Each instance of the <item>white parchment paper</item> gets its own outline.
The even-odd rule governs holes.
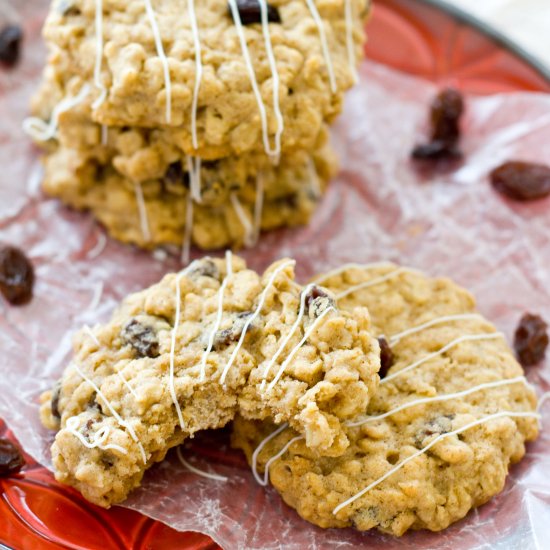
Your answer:
[[[298,260],[298,273],[302,280],[345,262],[391,260],[423,269],[433,275],[449,275],[476,293],[481,311],[510,337],[523,311],[530,310],[550,319],[550,199],[530,204],[513,204],[494,193],[487,180],[487,172],[507,158],[544,162],[550,160],[550,96],[522,93],[481,98],[467,97],[463,146],[465,161],[451,172],[421,173],[409,161],[410,148],[426,136],[427,106],[436,92],[433,85],[367,62],[362,66],[360,84],[349,94],[345,113],[335,129],[335,141],[341,153],[342,172],[332,185],[310,227],[264,235],[258,248],[243,253],[253,268],[262,269],[278,257],[293,256]],[[38,35],[46,6],[44,1],[28,0],[18,7],[27,34],[23,63],[13,72],[0,71],[0,240],[22,247],[34,261],[37,279],[35,299],[25,308],[12,308],[0,300],[0,412],[28,452],[49,468],[51,436],[39,425],[37,396],[59,376],[70,354],[70,337],[75,328],[107,319],[117,302],[129,293],[155,282],[166,272],[181,268],[175,258],[161,259],[108,240],[102,248],[103,232],[88,215],[72,212],[40,194],[38,154],[20,128],[45,55]],[[148,473],[142,488],[132,495],[127,505],[178,529],[209,533],[223,548],[304,550],[362,547],[456,549],[521,548],[525,550],[547,547],[550,534],[550,407],[545,407],[546,428],[521,464],[513,468],[504,492],[443,533],[413,533],[400,540],[373,533],[357,533],[351,530],[321,530],[305,522],[283,503],[274,490],[261,488],[255,483],[242,456],[227,447],[227,431],[197,437],[184,452],[195,466],[229,476],[226,484],[197,477],[178,464],[174,456]],[[550,364],[529,369],[528,376],[542,392],[550,389]]]

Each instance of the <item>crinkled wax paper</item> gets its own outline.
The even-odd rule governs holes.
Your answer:
[[[542,162],[550,160],[550,96],[522,93],[480,98],[468,97],[463,139],[464,163],[451,172],[418,173],[408,160],[411,147],[426,135],[427,106],[436,91],[433,85],[367,62],[362,66],[360,83],[348,96],[346,110],[333,134],[341,156],[342,171],[331,186],[310,227],[265,235],[257,248],[244,253],[253,268],[262,269],[281,256],[295,256],[301,280],[344,262],[390,259],[420,268],[433,275],[448,274],[478,295],[480,309],[510,337],[519,318],[526,309],[550,318],[550,199],[531,204],[511,203],[495,193],[485,177],[490,169],[509,157]],[[24,61],[14,72],[0,72],[0,239],[26,249],[37,269],[36,295],[29,307],[13,308],[0,301],[0,412],[28,452],[49,467],[52,435],[40,427],[37,396],[59,376],[69,357],[71,333],[81,325],[106,320],[117,302],[129,293],[155,282],[166,272],[180,267],[176,258],[160,259],[109,240],[101,251],[102,230],[87,215],[71,212],[40,194],[38,153],[19,129],[45,54],[38,35],[47,2],[35,0],[17,3],[27,34]],[[443,533],[413,533],[400,540],[374,533],[361,534],[350,530],[321,530],[305,522],[284,504],[273,489],[257,486],[241,454],[228,449],[228,432],[198,436],[184,451],[195,466],[229,476],[227,484],[209,480],[187,472],[173,457],[149,471],[142,488],[133,494],[126,505],[179,529],[205,532],[226,548],[268,549],[351,548],[364,546],[453,549],[520,548],[524,550],[547,547],[550,534],[550,407],[545,408],[547,427],[520,465],[513,467],[504,492]],[[528,376],[542,392],[550,388],[550,365],[529,369]]]

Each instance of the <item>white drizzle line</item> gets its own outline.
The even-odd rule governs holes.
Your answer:
[[[95,260],[104,250],[106,246],[107,242],[107,238],[103,232],[99,232],[96,245],[88,252],[87,256],[88,260]]]
[[[67,420],[65,429],[76,437],[83,445],[89,449],[98,448],[102,450],[116,450],[125,455],[128,453],[127,449],[115,444],[104,444],[110,433],[110,426],[105,426],[103,427],[95,433],[93,438],[90,443],[78,430],[80,422],[76,415]]]
[[[47,141],[56,136],[58,127],[59,118],[61,114],[68,111],[79,104],[83,102],[90,92],[91,88],[89,84],[85,84],[76,96],[64,98],[61,102],[57,104],[52,113],[49,123],[37,117],[28,117],[23,122],[23,130],[31,137],[37,141]]]
[[[264,187],[263,174],[258,172],[256,179],[256,192],[254,214],[254,222],[253,241],[252,246],[257,244],[260,236],[263,210],[264,198]]]
[[[99,281],[95,287],[91,302],[90,302],[87,309],[92,310],[94,310],[99,306],[101,298],[103,293],[104,287],[103,281]]]
[[[504,338],[504,334],[497,332],[493,333],[487,333],[461,336],[453,340],[438,350],[429,354],[406,367],[385,377],[380,381],[380,385],[385,384],[397,377],[403,374],[444,353],[455,346],[463,342],[468,341],[491,340],[491,339]]]
[[[316,199],[320,198],[322,194],[319,176],[317,170],[314,159],[309,157],[308,162],[308,169],[310,180],[310,187]]]
[[[261,293],[258,305],[252,316],[250,316],[244,325],[238,342],[233,351],[232,354],[223,371],[219,382],[224,385],[227,374],[235,359],[243,343],[247,333],[248,328],[259,315],[262,309],[268,292],[278,275],[289,266],[294,266],[296,262],[293,260],[288,260],[280,265],[272,274],[265,288]]]
[[[540,420],[540,414],[532,412],[524,412],[503,411],[489,415],[479,419],[453,431],[439,435],[427,445],[420,450],[408,457],[391,469],[385,474],[353,496],[334,508],[332,513],[335,515],[345,507],[354,502],[389,477],[408,463],[425,453],[443,439],[457,435],[469,429],[498,418],[506,417],[517,418],[535,418]]]
[[[184,232],[182,248],[181,260],[183,264],[189,263],[190,257],[190,253],[192,237],[193,221],[193,200],[191,194],[192,193],[188,193],[186,203],[186,215]]]
[[[260,478],[257,471],[257,460],[260,453],[267,443],[283,431],[288,427],[288,423],[284,423],[278,428],[261,441],[255,450],[252,456],[252,472],[254,477],[259,485],[266,486],[268,482],[268,471],[264,469],[264,479]]]
[[[286,347],[289,341],[296,331],[301,322],[305,312],[305,300],[310,290],[316,285],[310,284],[305,288],[301,294],[299,312],[296,320],[289,332],[282,341],[277,351],[269,363],[264,370],[262,377],[263,379],[260,388],[262,392],[265,387],[267,377],[272,367]]]
[[[250,221],[248,216],[238,198],[236,193],[231,193],[230,198],[232,205],[239,220],[243,228],[244,232],[243,242],[246,247],[251,247],[254,243],[255,231],[254,227]]]
[[[325,316],[331,311],[337,311],[332,306],[324,310],[321,314],[315,321],[308,329],[305,333],[304,336],[297,346],[293,349],[281,366],[274,379],[270,383],[267,388],[267,391],[270,392],[274,387],[279,380],[282,375],[287,367],[303,344],[308,340],[312,333],[317,327]]]
[[[339,300],[360,290],[374,286],[393,278],[402,273],[414,271],[409,268],[400,267],[387,274],[373,279],[357,285],[351,287],[340,293],[336,295],[336,299]]]
[[[226,258],[227,274],[223,281],[218,294],[218,305],[216,321],[210,333],[207,348],[203,354],[201,361],[200,374],[200,381],[204,381],[205,378],[206,364],[207,359],[212,349],[216,332],[218,331],[222,321],[223,313],[223,302],[225,290],[232,274],[232,253],[228,250],[226,253]]]
[[[466,390],[454,393],[440,395],[432,397],[423,398],[408,402],[385,413],[377,416],[373,416],[354,422],[347,422],[346,425],[350,427],[357,427],[372,422],[381,420],[404,410],[423,404],[447,401],[466,396],[487,389],[516,384],[517,383],[523,383],[526,387],[530,387],[524,376],[519,376],[514,378],[485,383],[475,386]]]
[[[92,108],[95,109],[99,108],[104,102],[107,96],[107,90],[103,83],[102,84],[101,76],[103,53],[103,0],[95,0],[95,16],[96,38],[96,57],[94,71],[94,86],[100,91],[100,95],[92,104]],[[106,132],[106,126],[102,126],[102,138]],[[105,140],[103,139],[103,144],[105,144]]]
[[[83,327],[83,329],[87,334],[94,342],[98,347],[100,347],[100,343],[90,327],[86,324]]]
[[[537,411],[541,410],[544,404],[548,399],[550,402],[550,392],[545,392],[540,398],[538,402]]]
[[[281,137],[284,130],[284,120],[280,109],[279,88],[280,81],[275,59],[273,51],[268,22],[268,9],[266,0],[258,0],[261,11],[261,16],[262,30],[264,38],[266,51],[272,75],[273,85],[273,107],[277,124],[277,130],[275,136],[275,146],[272,153],[277,163],[281,153]]]
[[[383,267],[390,267],[395,269],[394,263],[386,262],[375,262],[377,263],[361,264],[355,263],[351,263],[345,264],[340,267],[334,269],[314,279],[313,282],[320,284],[331,278],[339,275],[351,269],[363,270],[368,270],[375,269]]]
[[[106,397],[95,383],[83,373],[75,363],[72,363],[72,365],[78,373],[94,390],[103,401],[117,422],[128,431],[133,440],[137,443],[142,457],[143,463],[146,464],[147,460],[143,446],[139,440],[134,430],[130,424],[123,420]]]
[[[355,83],[358,81],[358,75],[356,65],[355,48],[353,38],[353,9],[352,0],[345,0],[345,12],[346,34],[346,43],[347,47],[348,59],[349,66]]]
[[[327,67],[331,89],[332,93],[337,93],[337,88],[333,66],[329,51],[328,44],[322,20],[316,7],[314,0],[306,0],[306,2],[313,18],[318,29],[319,35],[321,42],[323,53]]]
[[[123,383],[134,397],[137,401],[138,397],[134,390],[124,376],[122,372],[123,371],[117,371],[117,374]]]
[[[185,460],[181,453],[180,446],[176,450],[178,458],[182,465],[186,468],[193,473],[206,478],[222,482],[226,482],[230,480],[225,476],[208,472],[199,469],[190,464],[187,460]]]
[[[150,23],[154,38],[157,54],[161,60],[163,67],[165,83],[166,99],[166,123],[171,124],[171,83],[169,65],[164,50],[156,18],[151,4],[151,0],[143,0]]]
[[[439,317],[391,336],[389,340],[390,345],[395,345],[403,338],[422,331],[427,328],[448,322],[473,319],[483,319],[478,313],[470,313],[468,314],[459,314]]]
[[[289,449],[292,444],[300,440],[304,440],[304,436],[296,436],[287,442],[283,448],[276,454],[269,459],[266,464],[264,468],[264,479],[260,481],[261,478],[257,477],[255,478],[261,485],[266,486],[268,482],[269,476],[269,470],[272,464],[282,456],[283,456],[285,452]]]
[[[240,43],[242,52],[248,72],[254,94],[258,105],[262,128],[262,132],[264,148],[267,155],[276,159],[278,155],[276,151],[272,150],[269,141],[266,110],[260,92],[252,63],[243,29],[241,18],[237,7],[236,0],[228,0],[228,2],[236,28]]]
[[[190,190],[191,196],[195,202],[202,203],[201,190],[201,157],[195,157],[187,156],[187,166],[189,175],[190,183]]]
[[[201,85],[203,70],[201,55],[201,46],[195,10],[194,0],[188,0],[188,10],[194,43],[196,72],[193,96],[192,105],[191,123],[192,141],[194,149],[198,149],[197,126],[197,114],[199,93]]]
[[[174,325],[171,335],[170,364],[169,377],[169,389],[172,400],[176,408],[179,422],[182,430],[185,431],[183,417],[179,403],[177,399],[174,382],[175,353],[176,337],[177,330],[180,322],[181,298],[180,281],[185,276],[193,269],[198,262],[196,260],[179,273],[175,279],[176,293],[176,311]]]
[[[142,233],[143,239],[147,242],[151,242],[151,235],[147,211],[142,189],[141,184],[136,182],[134,185],[134,189],[140,220],[140,225]]]

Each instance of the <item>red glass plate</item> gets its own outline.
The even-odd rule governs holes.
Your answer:
[[[366,52],[370,59],[441,84],[453,84],[468,92],[484,94],[524,90],[550,92],[550,72],[499,34],[467,15],[447,6],[443,9],[435,0],[376,0],[373,19],[369,25],[369,42]],[[27,464],[21,473],[10,478],[0,478],[0,544],[19,550],[47,550],[60,548],[93,550],[146,549],[185,549],[202,550],[219,548],[210,538],[202,534],[178,532],[161,523],[129,510],[117,508],[108,511],[95,507],[81,498],[74,490],[56,483],[50,473],[27,456]],[[0,419],[0,436],[14,437]],[[34,22],[27,33],[37,33],[39,29]]]

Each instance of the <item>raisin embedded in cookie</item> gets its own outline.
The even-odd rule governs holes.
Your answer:
[[[431,279],[418,272],[389,264],[369,267],[347,267],[317,279],[336,299],[338,308],[350,311],[358,306],[369,308],[375,334],[384,337],[391,348],[393,362],[362,415],[347,424],[347,434],[351,444],[341,457],[319,458],[305,444],[301,435],[292,429],[274,425],[271,421],[255,422],[239,418],[234,422],[233,445],[245,451],[258,479],[264,485],[268,477],[287,503],[305,519],[322,527],[353,527],[360,530],[376,529],[399,536],[411,529],[441,530],[465,516],[469,510],[484,503],[502,490],[510,466],[525,455],[525,442],[534,440],[538,433],[535,395],[502,335],[486,320],[477,313],[471,295],[447,279]]]
[[[320,454],[340,455],[349,443],[342,423],[356,417],[377,388],[380,352],[377,341],[370,333],[368,310],[360,307],[342,313],[329,292],[319,297],[315,286],[302,287],[294,281],[294,260],[280,260],[261,276],[246,268],[243,261],[228,254],[226,261],[208,258],[194,262],[180,274],[167,275],[159,284],[127,298],[106,325],[82,331],[76,336],[74,358],[54,391],[45,393],[40,415],[45,426],[58,430],[52,449],[56,478],[77,488],[88,499],[104,507],[121,501],[139,484],[146,468],[163,459],[167,451],[200,430],[223,427],[239,411],[244,417],[255,419],[274,418],[276,422],[287,422],[303,434],[309,446]]]

